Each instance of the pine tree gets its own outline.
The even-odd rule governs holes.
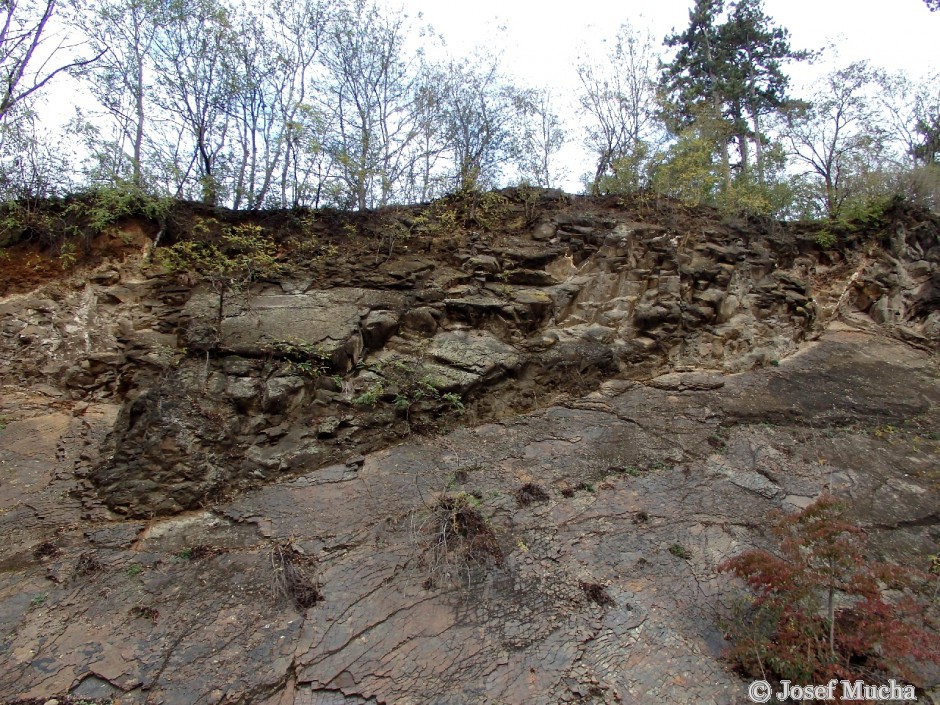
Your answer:
[[[761,129],[761,116],[781,109],[787,102],[788,79],[782,68],[786,61],[806,58],[806,53],[792,50],[787,30],[773,25],[771,18],[764,13],[761,0],[740,0],[732,5],[725,17],[724,0],[698,0],[691,11],[689,27],[683,32],[666,37],[665,44],[678,48],[675,58],[664,70],[663,84],[670,99],[674,118],[678,126],[688,126],[707,106],[713,118],[725,122],[727,137],[721,145],[724,182],[730,186],[729,141],[736,143],[740,158],[741,175],[750,178],[750,141],[755,144],[755,162],[758,183],[764,181],[763,147],[765,139]]]

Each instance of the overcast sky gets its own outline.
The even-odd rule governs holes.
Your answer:
[[[472,2],[450,2],[439,0],[388,0],[390,7],[403,7],[412,20],[429,24],[445,39],[450,55],[463,55],[478,47],[503,53],[505,66],[522,85],[552,88],[556,95],[576,99],[578,57],[587,54],[601,56],[605,53],[604,39],[612,37],[621,23],[628,21],[638,28],[648,27],[658,42],[674,29],[685,29],[693,0],[575,0],[562,3],[539,0],[476,0]],[[765,10],[778,24],[790,30],[792,48],[815,50],[833,44],[838,54],[829,53],[826,64],[814,67],[791,66],[794,92],[812,84],[815,77],[833,66],[864,59],[888,70],[904,70],[915,79],[940,69],[940,12],[930,13],[922,0],[790,0],[764,0]],[[571,144],[565,153],[565,162],[570,164],[565,189],[576,191],[580,174],[590,169],[578,144]]]
[[[444,39],[447,54],[453,57],[465,56],[478,48],[503,55],[503,65],[520,86],[552,88],[558,108],[569,124],[569,143],[560,156],[567,174],[562,187],[569,191],[580,191],[580,175],[593,170],[591,156],[583,149],[575,108],[580,87],[575,69],[581,56],[601,57],[608,53],[605,41],[613,37],[621,23],[629,22],[639,29],[648,28],[658,44],[668,32],[685,29],[692,0],[569,0],[565,3],[542,0],[480,0],[457,2],[446,0],[384,0],[389,9],[403,8],[413,26],[429,25]],[[940,12],[930,13],[922,0],[896,0],[892,3],[869,0],[764,0],[765,11],[780,25],[790,30],[792,48],[814,50],[835,44],[837,55],[829,51],[827,62],[818,66],[790,66],[794,95],[808,95],[814,79],[834,66],[866,58],[878,67],[905,71],[914,79],[940,71]],[[84,104],[83,90],[63,80],[50,95],[50,102],[60,108],[58,118],[63,122],[72,116],[71,104]],[[439,43],[421,39],[431,55],[441,59]]]
[[[553,3],[542,0],[476,0],[472,2],[442,2],[438,0],[389,0],[390,7],[402,6],[413,19],[421,12],[425,20],[444,36],[456,54],[473,45],[502,48],[519,74],[543,81],[571,72],[579,53],[589,50],[615,31],[622,22],[629,21],[638,26],[648,26],[656,38],[687,25],[692,0],[581,0]],[[922,0],[895,0],[891,2],[868,0],[765,0],[765,10],[778,24],[790,30],[794,48],[817,49],[831,42],[838,44],[845,60],[867,59],[888,69],[905,68],[915,73],[930,64],[937,66],[940,13],[930,13]]]

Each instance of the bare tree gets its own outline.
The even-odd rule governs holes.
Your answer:
[[[520,93],[501,76],[497,59],[490,57],[478,57],[473,61],[451,62],[446,69],[442,87],[442,117],[444,122],[448,149],[452,156],[453,184],[456,190],[475,190],[494,185],[500,176],[503,165],[514,156],[518,143],[515,127]]]
[[[439,66],[421,65],[415,85],[412,106],[412,137],[407,167],[398,194],[407,202],[424,202],[444,194],[450,185],[446,167],[448,147],[447,130],[444,107],[445,95],[445,73]]]
[[[217,204],[224,181],[222,164],[229,130],[233,93],[232,63],[226,53],[235,42],[232,31],[230,13],[215,0],[168,0],[159,19],[160,29],[155,45],[154,55],[161,86],[159,102],[177,128],[176,144],[173,150],[177,181],[177,196],[183,196],[195,170],[199,194],[204,203]]]
[[[31,0],[4,0],[0,5],[0,77],[2,84],[0,91],[0,121],[4,120],[12,110],[46,86],[51,80],[60,74],[86,67],[100,57],[100,53],[83,59],[70,56],[80,45],[67,42],[65,37],[52,31],[49,24],[57,10],[57,0],[48,0],[38,2]],[[55,60],[62,56],[70,57],[58,62]]]
[[[412,138],[412,108],[414,77],[404,46],[406,28],[402,16],[390,18],[371,0],[352,0],[336,13],[327,36],[322,60],[328,77],[321,93],[321,105],[333,128],[325,144],[339,171],[341,204],[363,209],[388,204],[396,183],[407,170],[406,158],[408,146]]]
[[[283,151],[279,172],[280,203],[282,207],[295,206],[311,202],[317,205],[322,182],[329,174],[325,166],[326,156],[322,146],[325,122],[322,112],[314,107],[309,85],[317,68],[317,62],[334,8],[333,0],[275,0],[271,5],[272,39],[278,50],[277,57],[282,66],[276,74],[280,79],[274,94],[283,121],[280,141]]]
[[[317,125],[306,99],[310,80],[329,16],[330,4],[323,0],[305,0],[301,2],[279,0],[271,5],[266,16],[243,10],[237,19],[232,57],[237,67],[233,74],[232,95],[233,143],[233,207],[256,208],[273,201],[283,207],[299,204],[301,198],[295,185],[306,183],[309,175],[303,172],[304,153],[317,150],[313,128]]]
[[[924,136],[924,126],[940,122],[940,75],[931,76],[916,82],[903,72],[892,73],[877,71],[873,75],[877,88],[877,104],[883,116],[889,139],[900,147],[902,159],[906,158],[910,167],[916,167],[931,161],[922,148]]]
[[[824,211],[831,216],[837,216],[848,199],[865,191],[865,178],[879,168],[885,137],[867,94],[872,85],[874,75],[866,62],[857,62],[828,75],[824,86],[814,97],[812,103],[795,106],[790,111],[786,133],[792,159],[806,168],[807,174],[816,178],[821,183]]]
[[[546,89],[527,91],[519,97],[519,110],[521,114],[522,132],[519,154],[520,171],[524,179],[531,179],[535,185],[551,189],[556,185],[561,176],[554,167],[554,158],[566,142],[567,135],[560,118],[553,105],[552,93]]]
[[[590,184],[591,192],[599,193],[604,175],[613,174],[621,181],[633,182],[634,187],[641,185],[640,171],[651,148],[660,138],[662,131],[658,117],[659,106],[657,100],[657,71],[659,60],[651,35],[624,23],[615,38],[610,55],[600,62],[582,62],[577,70],[584,91],[580,98],[582,113],[589,121],[586,127],[586,145],[596,157],[596,169]]]
[[[156,19],[161,9],[156,0],[105,0],[81,17],[81,26],[90,39],[91,45],[101,56],[87,76],[89,88],[114,121],[116,149],[119,157],[110,159],[109,178],[128,178],[135,186],[142,187],[148,122],[154,108],[151,97],[151,83],[153,72],[151,52],[158,33]],[[123,166],[129,161],[129,175]]]

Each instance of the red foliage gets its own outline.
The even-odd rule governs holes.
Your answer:
[[[749,675],[774,675],[796,681],[823,683],[832,678],[862,678],[880,674],[910,678],[910,661],[940,661],[940,636],[928,622],[929,594],[936,594],[937,576],[896,565],[868,562],[864,554],[864,531],[844,520],[844,507],[833,497],[826,494],[797,514],[777,516],[773,532],[778,540],[778,555],[762,550],[749,550],[723,563],[720,568],[744,580],[754,595],[747,615],[730,628],[734,645],[729,656]]]

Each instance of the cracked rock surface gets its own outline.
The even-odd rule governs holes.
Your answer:
[[[833,262],[792,236],[741,234],[712,223],[708,233],[686,237],[673,222],[595,205],[583,212],[546,210],[541,222],[500,238],[439,243],[357,270],[331,262],[331,286],[312,286],[312,275],[261,284],[251,297],[231,303],[215,328],[212,293],[155,275],[127,274],[10,296],[0,302],[5,350],[0,420],[0,703],[68,696],[138,705],[329,705],[397,703],[744,703],[747,686],[721,658],[734,585],[716,566],[748,547],[768,545],[768,514],[801,509],[827,488],[848,499],[877,556],[918,565],[940,546],[940,371],[930,329],[929,275],[940,249],[909,237],[886,260]],[[877,290],[881,267],[910,275]],[[920,702],[930,703],[939,683],[925,675]],[[878,300],[896,317],[879,321]]]

